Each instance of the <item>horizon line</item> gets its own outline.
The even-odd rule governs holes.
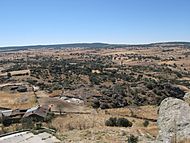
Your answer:
[[[101,44],[116,45],[130,45],[128,46],[133,45],[131,46],[136,45],[145,45],[154,44],[169,43],[190,43],[190,41],[157,41],[159,42],[155,42],[145,43],[147,42],[143,43],[117,43],[101,42],[79,42],[63,43],[53,43],[47,44],[49,43],[45,44],[37,44],[21,45],[14,45],[0,46],[0,48],[9,48],[14,47],[12,48],[17,47],[25,47],[40,46],[48,46],[61,45],[65,45],[80,44]]]

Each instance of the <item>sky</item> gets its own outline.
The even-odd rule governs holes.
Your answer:
[[[0,47],[7,46],[30,45],[48,44],[75,43],[95,42],[135,44],[170,41],[190,41],[190,0],[0,0]]]

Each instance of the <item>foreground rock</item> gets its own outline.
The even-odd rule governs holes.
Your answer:
[[[185,94],[183,98],[189,105],[190,103],[190,92],[189,92]]]
[[[190,139],[190,108],[189,104],[182,100],[170,97],[162,101],[162,102],[159,109],[158,126],[160,130],[157,139],[156,143],[167,143],[184,141],[188,139]]]

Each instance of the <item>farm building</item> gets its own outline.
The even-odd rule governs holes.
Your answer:
[[[30,118],[35,121],[43,121],[47,116],[48,112],[50,112],[51,108],[48,106],[37,106],[32,108],[31,108],[27,110],[23,117],[24,118]]]
[[[26,110],[21,110],[17,109],[15,110],[0,110],[0,121],[6,126],[7,126],[13,123],[18,123],[24,114],[25,114]]]

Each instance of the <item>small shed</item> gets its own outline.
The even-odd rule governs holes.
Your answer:
[[[42,121],[46,118],[49,111],[50,111],[50,107],[48,106],[35,106],[37,107],[33,107],[27,110],[23,117],[24,118],[30,118],[35,121]]]
[[[0,111],[0,118],[6,117],[10,117],[12,113],[12,110],[2,110],[4,111]]]

